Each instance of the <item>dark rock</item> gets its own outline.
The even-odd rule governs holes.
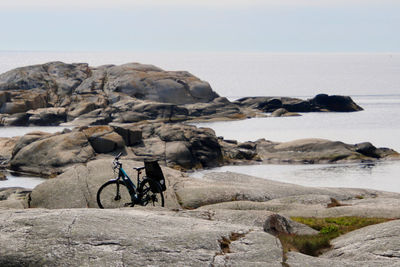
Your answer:
[[[112,127],[108,126],[96,126],[90,127],[82,130],[82,131],[88,139],[91,145],[96,153],[108,153],[113,151],[117,149],[121,149],[125,147],[125,143],[123,139],[120,135],[116,133]]]
[[[305,100],[292,100],[288,101],[285,101],[283,105],[281,106],[284,108],[288,111],[291,112],[309,112],[314,111],[314,110],[310,102]]]
[[[356,152],[360,153],[366,156],[376,158],[380,158],[380,156],[376,147],[374,146],[369,142],[365,142],[363,143],[357,144],[355,145],[356,149]]]
[[[26,113],[18,113],[5,117],[2,118],[2,124],[4,124],[6,126],[24,126],[28,125],[30,115]]]
[[[265,112],[270,112],[280,108],[282,108],[282,102],[280,99],[274,98],[272,99],[268,99],[267,101],[259,103],[257,107],[259,109],[264,111]]]
[[[128,125],[116,124],[112,124],[113,129],[124,139],[126,145],[129,146],[134,146],[140,144],[142,141],[142,131],[137,128],[138,127]]]
[[[29,124],[43,126],[49,125],[50,126],[56,126],[60,124],[61,123],[66,122],[67,118],[66,109],[64,108],[39,108],[39,109],[28,111],[27,113],[29,116]]]
[[[362,108],[355,103],[353,101],[349,96],[345,96],[333,95],[329,96],[325,94],[319,94],[309,101],[312,103],[312,104],[321,109],[326,109],[332,111],[341,112],[345,112],[358,111],[363,110]]]
[[[303,235],[318,234],[318,231],[315,230],[311,228],[291,220],[288,218],[279,214],[273,214],[269,216],[268,217],[265,222],[263,227],[264,231],[275,236],[276,236],[282,233],[287,234],[294,234]]]
[[[4,181],[8,179],[7,178],[5,174],[1,172],[0,173],[0,181]],[[1,201],[1,197],[0,199]]]

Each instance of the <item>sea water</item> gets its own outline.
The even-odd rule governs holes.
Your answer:
[[[389,147],[400,151],[400,54],[294,54],[214,53],[199,54],[193,53],[125,53],[119,52],[95,53],[79,52],[0,52],[0,73],[21,66],[44,63],[49,61],[86,62],[93,66],[134,62],[153,64],[167,70],[186,70],[211,84],[212,88],[219,94],[233,100],[242,96],[291,96],[305,99],[320,93],[350,95],[357,103],[363,107],[365,111],[350,113],[303,113],[301,117],[275,118],[256,118],[238,121],[203,123],[196,125],[213,128],[218,136],[239,141],[256,140],[260,138],[281,142],[304,138],[322,138],[341,141],[353,144],[368,141],[379,147]],[[228,166],[211,170],[197,172],[192,176],[200,177],[207,171],[233,171],[270,179],[310,186],[351,187],[370,188],[400,192],[400,181],[399,176],[400,166],[399,162],[380,162],[373,164],[295,165],[274,165]],[[21,135],[33,129],[16,128],[0,128],[0,137]],[[13,177],[13,186],[26,186],[26,182]],[[0,189],[5,182],[0,181]],[[58,131],[57,127],[48,129]]]

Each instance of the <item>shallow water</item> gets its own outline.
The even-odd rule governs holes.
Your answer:
[[[47,180],[47,179],[37,177],[27,176],[17,176],[13,175],[10,173],[6,173],[7,180],[3,181],[0,181],[0,188],[11,187],[21,187],[25,188],[32,189],[38,185],[39,184]]]
[[[321,138],[353,144],[368,141],[379,147],[388,147],[400,152],[400,115],[400,95],[392,95],[388,96],[356,96],[352,98],[366,110],[360,112],[346,113],[305,113],[300,117],[276,118],[257,118],[239,121],[227,122],[197,123],[198,127],[209,127],[215,130],[216,134],[227,139],[232,139],[240,141],[255,140],[262,138],[269,140],[281,142],[304,138]],[[232,171],[275,180],[309,186],[370,188],[395,192],[400,192],[400,161],[371,164],[297,165],[267,165],[245,166],[227,166],[210,171]],[[194,178],[201,176],[204,172],[193,174]]]
[[[68,128],[70,129],[72,127],[52,126],[32,126],[30,127],[0,127],[0,137],[7,137],[22,136],[28,133],[38,131],[44,132],[51,133],[61,132],[63,129]]]
[[[366,188],[380,190],[395,192],[400,192],[400,166],[399,162],[380,162],[372,164],[326,164],[304,165],[279,165],[275,164],[261,165],[228,166],[195,172],[190,175],[193,177],[202,178],[204,174],[211,172],[223,172],[227,171],[240,173],[282,182],[297,184],[305,186],[328,187]]]

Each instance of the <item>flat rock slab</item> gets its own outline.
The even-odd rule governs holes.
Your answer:
[[[395,220],[387,222],[362,228],[339,237],[332,241],[333,249],[322,256],[325,258],[335,259],[336,258],[345,259],[355,261],[386,261],[389,263],[395,263],[400,267],[400,241],[399,237],[400,227],[400,220]]]
[[[266,202],[275,199],[279,199],[288,198],[286,203],[275,203],[281,210],[286,209],[297,202],[306,206],[313,204],[326,205],[331,197],[340,201],[354,199],[357,197],[362,196],[366,199],[378,196],[387,196],[399,198],[400,194],[391,193],[375,190],[342,188],[331,188],[309,187],[275,181],[237,173],[229,172],[216,172],[206,174],[203,178],[182,180],[180,186],[176,188],[176,193],[180,198],[182,206],[195,208],[211,204],[226,205],[221,202],[232,202],[232,206],[236,205],[238,201],[251,201],[260,206],[259,202]],[[253,208],[244,207],[232,209],[262,209],[260,208]],[[280,210],[270,210],[275,212]]]
[[[281,266],[282,256],[282,248],[273,236],[248,226],[231,224],[223,222],[177,216],[173,211],[131,209],[127,208],[122,210],[79,209],[47,210],[40,209],[28,210],[0,210],[0,266],[182,266]],[[224,237],[228,242],[228,251],[222,252],[220,242]],[[231,238],[232,234],[238,234],[239,238]]]

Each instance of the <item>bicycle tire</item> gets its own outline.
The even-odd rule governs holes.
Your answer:
[[[164,196],[161,188],[162,188],[160,184],[157,181],[147,178],[140,183],[138,191],[140,199],[142,205],[145,206],[151,203],[154,206],[164,207]]]
[[[97,193],[97,203],[99,208],[103,209],[128,207],[132,207],[135,205],[132,201],[131,196],[126,186],[123,182],[119,181],[108,181],[100,187]],[[119,190],[119,198],[118,195],[118,188]]]

